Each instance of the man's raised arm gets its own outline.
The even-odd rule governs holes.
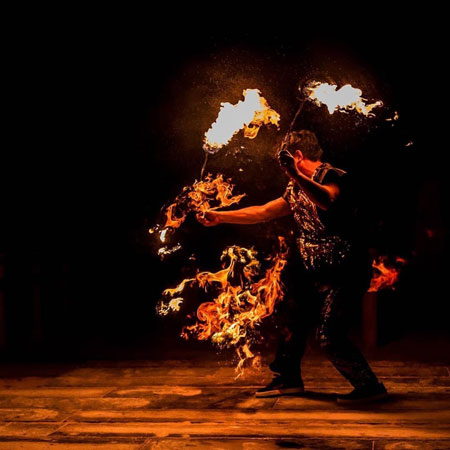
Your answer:
[[[291,212],[288,203],[281,197],[262,205],[258,206],[253,206],[231,211],[208,211],[203,215],[197,213],[197,220],[205,226],[214,226],[222,223],[245,224],[254,224],[268,221],[288,215]]]

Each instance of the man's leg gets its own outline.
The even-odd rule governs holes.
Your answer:
[[[343,288],[332,288],[326,291],[324,302],[321,311],[317,333],[317,338],[322,349],[325,350],[330,360],[339,372],[356,388],[378,381],[366,360],[360,351],[350,340],[347,336],[349,326],[348,313],[347,309],[349,300],[346,296]]]
[[[298,393],[303,392],[303,382],[301,376],[301,361],[305,351],[308,335],[311,328],[312,302],[310,297],[314,290],[311,286],[308,293],[308,287],[309,280],[305,279],[299,282],[299,278],[304,272],[303,266],[299,266],[298,261],[292,261],[282,280],[289,291],[279,306],[277,313],[278,325],[280,332],[280,337],[275,357],[269,367],[274,374],[274,379],[270,384],[256,392],[256,396],[260,397],[278,395],[286,393]]]
[[[285,394],[296,394],[304,392],[303,382],[301,376],[301,360],[303,356],[307,339],[308,331],[298,319],[298,306],[285,299],[284,309],[280,326],[281,330],[281,334],[275,358],[269,367],[274,374],[273,380],[266,386],[258,390],[255,394],[258,397],[268,397],[277,396]]]
[[[301,378],[301,363],[306,347],[307,340],[311,325],[308,321],[307,317],[309,316],[308,312],[292,299],[286,299],[280,327],[281,333],[275,357],[273,361],[269,366],[272,372],[279,374],[284,377],[297,378]]]
[[[326,352],[330,360],[337,370],[354,386],[355,390],[350,394],[343,396],[342,400],[358,400],[373,397],[380,397],[385,396],[386,392],[384,386],[380,383],[364,357],[358,348],[351,342],[347,336],[349,325],[349,313],[348,308],[352,306],[352,297],[355,293],[351,292],[351,289],[347,289],[340,287],[327,290],[324,302],[321,311],[317,335],[320,345]]]

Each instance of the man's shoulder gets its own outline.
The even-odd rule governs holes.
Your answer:
[[[347,171],[336,167],[328,163],[323,163],[318,169],[317,173],[314,180],[322,184],[326,182],[340,182],[345,175],[347,175]]]

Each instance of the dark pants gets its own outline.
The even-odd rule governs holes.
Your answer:
[[[359,349],[351,342],[347,336],[353,315],[359,308],[362,297],[367,290],[371,273],[369,261],[364,255],[350,258],[348,263],[336,270],[326,273],[306,274],[295,255],[286,269],[284,280],[288,290],[280,310],[282,336],[278,348],[275,359],[270,365],[271,370],[287,377],[301,377],[300,365],[304,353],[308,336],[312,328],[316,327],[316,337],[321,347],[337,370],[356,388],[379,382]]]

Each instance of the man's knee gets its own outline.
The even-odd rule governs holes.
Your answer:
[[[329,330],[318,330],[316,337],[321,349],[325,351],[328,355],[332,355],[338,352],[347,347],[348,340],[347,339],[346,334],[342,334],[338,332],[332,332]]]
[[[326,332],[327,331],[319,331],[317,335],[317,339],[320,346],[322,350],[323,350],[327,353],[332,353],[333,348],[334,344],[333,342],[333,338],[331,334]]]

